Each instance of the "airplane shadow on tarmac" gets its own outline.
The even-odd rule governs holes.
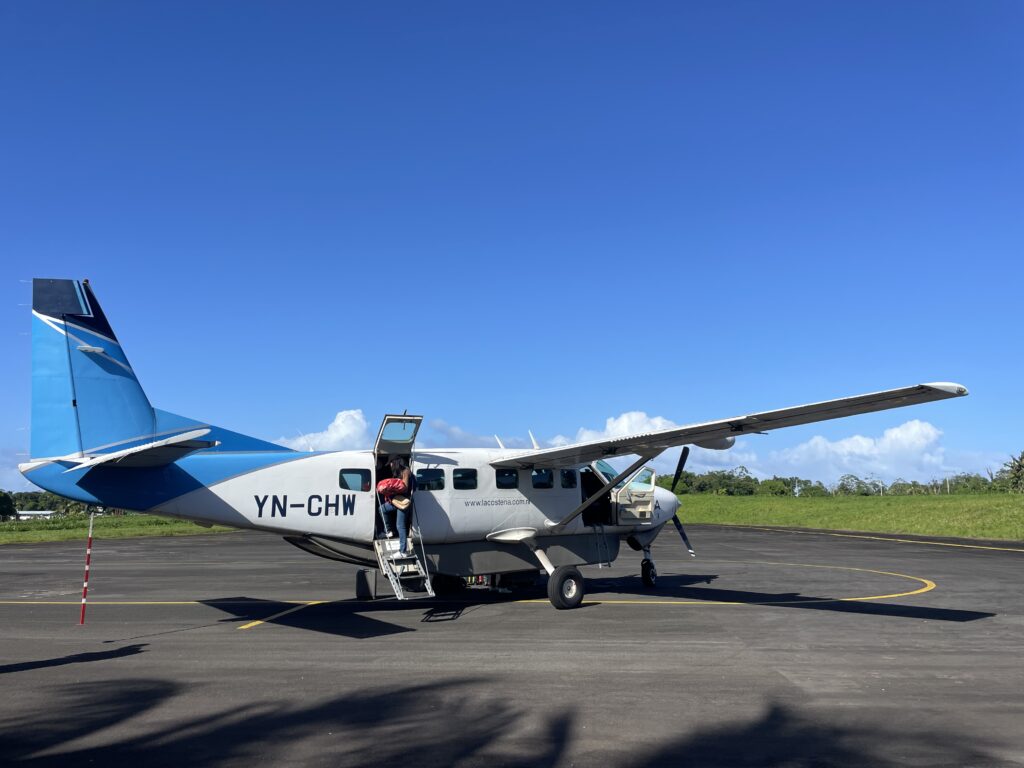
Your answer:
[[[467,589],[448,597],[400,602],[393,599],[332,601],[308,606],[246,597],[221,598],[202,602],[234,616],[223,622],[261,621],[275,625],[358,639],[365,639],[416,631],[365,614],[421,612],[420,623],[456,621],[466,613],[489,604],[506,603],[524,599],[545,599],[544,589],[535,588],[520,590],[510,594]],[[639,577],[621,577],[604,580],[590,579],[593,594],[578,610],[595,607],[601,603],[601,595],[627,595],[657,599],[735,603],[776,608],[826,611],[868,616],[956,622],[965,622],[994,617],[996,613],[866,601],[844,601],[838,598],[803,595],[795,592],[775,593],[705,587],[717,579],[718,575],[659,575],[657,590],[646,589]]]
[[[164,766],[266,764],[446,766],[477,765],[544,768],[563,764],[658,768],[662,766],[891,766],[904,764],[909,754],[922,765],[1003,765],[986,746],[950,727],[938,731],[892,724],[880,717],[868,722],[843,710],[804,712],[767,700],[760,715],[706,727],[682,716],[670,739],[632,733],[621,723],[603,723],[617,734],[614,738],[595,738],[602,725],[588,720],[573,700],[522,704],[496,694],[509,680],[479,676],[418,685],[360,688],[309,703],[306,690],[276,691],[274,697],[226,706],[208,691],[158,678],[100,680],[86,685],[60,685],[39,689],[41,702],[0,718],[0,753],[6,765],[51,768],[91,765],[160,768]],[[687,693],[678,693],[678,700],[659,701],[657,706],[685,710]]]
[[[796,592],[775,593],[690,586],[699,583],[710,584],[718,575],[659,575],[656,589],[647,589],[639,577],[621,577],[604,582],[593,580],[602,593],[620,594],[702,601],[737,603],[770,607],[803,609],[897,618],[922,619],[953,622],[965,622],[994,617],[996,613],[895,604],[887,601],[844,600],[840,598],[802,595]]]
[[[474,589],[466,589],[447,596],[399,602],[389,595],[373,600],[348,599],[305,605],[238,596],[200,601],[204,604],[230,614],[231,618],[222,619],[221,623],[241,623],[252,621],[358,639],[365,639],[416,631],[365,614],[394,613],[398,614],[421,613],[420,623],[437,623],[455,621],[464,615],[486,605],[512,602],[524,599],[547,599],[544,590],[524,590],[513,593],[503,593]],[[595,603],[581,605],[577,610],[595,607]]]
[[[365,639],[414,631],[414,630],[364,615],[360,611],[366,611],[371,604],[361,600],[335,601],[306,606],[269,600],[244,597],[232,597],[200,602],[233,615],[223,622],[238,623],[245,621],[263,621],[269,624],[358,639]],[[375,612],[381,606],[392,606],[396,609],[404,609],[409,603],[383,603],[372,603]],[[291,609],[298,609],[293,612],[276,616]],[[421,610],[425,606],[413,604]]]

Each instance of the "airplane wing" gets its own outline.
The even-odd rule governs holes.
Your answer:
[[[925,384],[844,398],[646,433],[523,452],[492,461],[490,466],[509,468],[531,468],[537,466],[574,466],[617,455],[640,454],[656,455],[669,447],[691,444],[712,444],[727,438],[855,415],[967,395],[967,389],[959,384],[942,382]]]
[[[70,459],[65,456],[65,461],[74,461],[76,465],[64,471],[65,473],[87,469],[104,463],[112,466],[133,468],[162,466],[169,464],[186,455],[195,451],[215,446],[219,443],[214,440],[198,440],[212,430],[206,428],[194,430],[149,443],[85,459]]]

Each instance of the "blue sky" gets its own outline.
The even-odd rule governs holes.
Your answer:
[[[8,350],[0,387],[0,486],[20,487],[13,466],[28,446],[30,277],[89,277],[152,401],[160,407],[270,439],[325,432],[322,443],[345,446],[367,440],[384,412],[407,409],[427,416],[426,444],[472,443],[496,432],[513,443],[531,431],[542,441],[648,425],[654,419],[686,423],[925,381],[955,380],[972,389],[969,398],[749,438],[731,454],[695,456],[695,467],[744,462],[760,472],[789,471],[827,480],[848,469],[889,479],[992,467],[1024,448],[1019,337],[1024,225],[1024,6],[1017,2],[576,3],[10,3],[0,6],[0,251],[3,255],[0,310]]]

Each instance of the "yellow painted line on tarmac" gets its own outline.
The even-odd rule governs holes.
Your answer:
[[[808,598],[796,600],[754,601],[683,600],[607,599],[583,600],[583,604],[661,605],[784,605],[857,601],[872,601],[898,598],[921,594],[935,589],[938,585],[932,580],[911,575],[863,568],[814,564],[750,561],[737,564],[815,568],[861,572],[907,579],[924,585],[914,590],[880,595],[832,598]],[[549,600],[539,599],[515,601],[521,603],[549,604]]]
[[[703,606],[716,605],[785,605],[842,602],[863,602],[901,598],[925,593],[937,588],[936,582],[926,578],[906,574],[856,567],[798,563],[759,561],[734,561],[733,564],[826,569],[867,573],[915,581],[922,585],[915,590],[877,595],[830,598],[807,598],[796,600],[736,601],[661,599],[627,599],[619,598],[584,600],[582,604]],[[221,605],[250,605],[260,601],[246,600],[223,600],[193,601],[90,601],[89,605],[126,606]],[[292,607],[258,620],[251,621],[236,628],[242,630],[250,629],[306,608],[331,602],[326,600],[310,601],[288,600],[272,601],[279,604],[288,604]],[[0,600],[0,605],[81,605],[79,601]],[[548,599],[526,599],[511,602],[522,604],[550,604]],[[374,601],[366,601],[369,606]]]
[[[929,540],[906,539],[887,536],[819,531],[808,531],[785,528],[772,528],[753,526],[723,524],[723,527],[739,528],[777,533],[792,533],[804,535],[820,535],[863,539],[908,544],[917,544],[934,546],[1024,553],[1024,548],[1004,547],[989,545],[967,544]]]
[[[250,622],[236,628],[239,630],[246,630],[260,625],[264,623],[304,609],[308,607],[327,603],[328,601],[311,601],[300,605],[298,605],[267,617],[263,619]]]

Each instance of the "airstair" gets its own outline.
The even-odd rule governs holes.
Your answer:
[[[381,572],[386,575],[396,597],[401,600],[435,597],[429,574],[425,566],[425,553],[415,525],[409,531],[408,545],[412,554],[400,555],[398,537],[377,539],[373,542]]]

